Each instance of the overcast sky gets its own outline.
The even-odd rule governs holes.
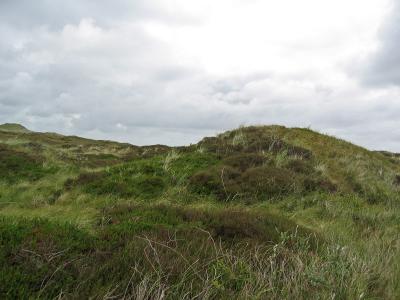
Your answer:
[[[159,143],[177,145],[197,142],[200,138],[242,125],[267,124],[307,127],[343,138],[371,149],[384,149],[400,152],[400,3],[395,0],[200,0],[7,0],[0,0],[0,122],[18,122],[36,131],[51,131],[94,138],[119,140],[141,145]]]

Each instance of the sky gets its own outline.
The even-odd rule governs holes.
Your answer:
[[[241,126],[278,124],[290,127],[306,127],[345,139],[368,148],[400,152],[400,16],[400,2],[395,0],[217,0],[68,0],[0,0],[0,123],[11,122],[20,123],[32,130],[122,141],[138,145],[151,144],[183,145],[198,142],[201,138]]]

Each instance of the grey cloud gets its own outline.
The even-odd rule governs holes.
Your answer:
[[[53,30],[61,29],[65,24],[72,24],[77,23],[84,18],[93,18],[103,25],[108,26],[115,22],[128,21],[134,21],[140,19],[156,19],[172,22],[180,21],[179,14],[174,16],[164,8],[159,8],[158,1],[152,0],[115,0],[111,1],[105,0],[70,0],[66,1],[60,0],[2,0],[0,3],[0,17],[1,23],[11,24],[20,29],[29,29],[36,26],[46,26]]]
[[[388,15],[379,33],[380,45],[378,51],[361,63],[364,64],[360,68],[363,73],[362,77],[364,84],[375,86],[382,86],[395,85],[400,86],[400,25],[400,2],[394,0],[390,15]]]

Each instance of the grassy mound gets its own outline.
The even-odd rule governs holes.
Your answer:
[[[19,124],[11,123],[0,124],[0,131],[6,131],[18,133],[25,133],[30,132],[28,129],[23,126]]]

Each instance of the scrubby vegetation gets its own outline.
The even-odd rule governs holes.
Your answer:
[[[400,294],[400,162],[396,154],[385,152],[372,152],[344,141],[306,129],[277,126],[244,127],[202,140],[198,144],[173,148],[160,145],[141,147],[106,141],[97,141],[48,133],[36,133],[16,124],[0,125],[0,298],[79,299],[84,298],[103,299],[129,298],[136,299],[310,299],[398,299]]]

